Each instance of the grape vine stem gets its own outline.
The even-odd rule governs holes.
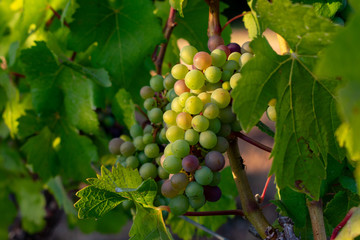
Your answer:
[[[343,220],[337,225],[333,231],[331,236],[330,239],[331,240],[335,240],[339,232],[345,225],[349,220],[356,209],[357,208],[353,208],[349,210],[349,211]]]
[[[225,23],[221,30],[221,32],[224,31],[224,30],[229,24],[235,20],[240,18],[249,13],[250,12],[245,12],[243,13],[238,15],[232,18]]]
[[[314,240],[326,240],[326,234],[323,216],[322,205],[322,204],[321,200],[317,201],[306,200],[308,201],[306,203],[307,205],[311,221],[313,233]]]
[[[148,120],[149,120],[148,116],[147,115],[141,108],[139,105],[135,104],[135,106],[140,113]]]
[[[267,152],[271,153],[272,149],[272,148],[269,147],[251,138],[240,132],[232,132],[232,135],[241,139],[261,149]]]
[[[182,215],[187,216],[211,216],[228,215],[233,215],[244,216],[244,214],[242,210],[236,209],[234,210],[227,210],[211,211],[193,212],[187,212],[184,214]]]
[[[208,29],[208,37],[210,37],[216,35],[221,35],[221,25],[220,23],[219,0],[205,0],[206,2],[209,6],[209,10]]]

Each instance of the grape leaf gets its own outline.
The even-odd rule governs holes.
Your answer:
[[[183,9],[186,5],[188,1],[186,0],[169,0],[170,3],[173,8],[178,11],[180,16],[184,18]]]
[[[181,218],[177,216],[171,215],[172,216],[168,218],[166,222],[171,228],[172,232],[179,236],[181,239],[185,240],[189,240],[193,239],[194,236],[196,231],[196,227],[190,223]]]
[[[171,235],[165,225],[163,219],[161,210],[152,208],[146,208],[136,203],[136,213],[132,228],[130,230],[129,235],[131,240],[155,239],[164,240],[171,240],[173,239]]]
[[[22,146],[21,150],[24,151],[27,157],[27,162],[33,166],[34,172],[38,173],[40,177],[44,180],[46,180],[53,176],[55,176],[58,172],[58,167],[59,163],[56,154],[55,150],[53,148],[53,142],[55,137],[53,133],[49,129],[48,127],[44,127],[41,131],[37,136],[32,137]]]
[[[41,130],[44,126],[43,120],[47,119],[43,115],[41,119],[35,112],[31,110],[27,110],[25,115],[20,117],[18,120],[19,124],[18,129],[18,134],[17,134],[20,139],[23,139],[37,133],[41,131]]]
[[[345,240],[354,239],[358,236],[360,235],[360,228],[358,227],[360,224],[360,208],[357,208],[354,212],[351,217],[342,229],[336,238],[336,240]]]
[[[132,1],[124,1],[117,3],[116,9],[111,7],[107,1],[90,0],[81,0],[77,2],[80,6],[73,16],[74,20],[70,25],[71,33],[68,42],[70,49],[80,52],[85,50],[95,42],[99,43],[92,53],[91,59],[94,67],[104,67],[123,88],[130,89],[135,87],[139,90],[141,85],[145,85],[148,79],[137,78],[138,74],[142,71],[141,67],[145,57],[150,55],[153,50],[155,44],[159,43],[162,39],[161,26],[153,14],[152,3],[146,0]],[[140,41],[140,39],[146,39],[146,41]]]
[[[309,4],[313,5],[316,13],[320,15],[325,17],[332,18],[336,13],[342,6],[342,0],[292,0],[292,2],[296,3]]]
[[[132,98],[131,94],[124,89],[120,89],[116,94],[112,102],[113,102],[112,107],[113,114],[115,115],[117,121],[121,124],[127,126],[128,130],[135,122],[135,106],[132,100]]]
[[[244,25],[245,27],[248,31],[249,38],[253,39],[261,35],[263,32],[265,28],[263,28],[262,23],[258,18],[255,9],[256,0],[248,0],[248,4],[251,10],[251,11],[244,15],[243,18]]]
[[[14,149],[9,147],[4,141],[0,146],[0,169],[2,169],[8,172],[12,173],[12,175],[16,175],[25,174],[26,170],[21,158],[21,157],[18,151]]]
[[[61,180],[60,176],[56,176],[55,178],[51,178],[47,183],[47,187],[48,186],[50,191],[54,196],[59,206],[63,208],[66,214],[71,215],[76,215],[76,211],[71,200],[70,200]]]
[[[8,239],[8,229],[9,227],[13,222],[17,214],[15,205],[14,204],[10,199],[9,197],[9,193],[6,189],[0,188],[0,203],[1,201],[0,208],[1,215],[0,222],[0,239]]]

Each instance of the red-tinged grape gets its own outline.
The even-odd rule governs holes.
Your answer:
[[[123,143],[122,142],[120,149],[121,154],[125,156],[126,157],[131,156],[136,150],[135,146],[134,145],[131,141],[127,141]]]
[[[144,99],[150,98],[154,96],[155,92],[150,86],[145,86],[141,88],[140,93],[141,97]]]
[[[213,173],[210,168],[206,167],[207,166],[202,166],[200,169],[196,170],[195,174],[194,175],[196,182],[202,185],[208,185],[212,182],[213,178]]]
[[[225,52],[227,58],[230,54],[230,51],[228,47],[224,45],[220,45],[215,49],[219,49]]]
[[[190,90],[186,85],[184,80],[178,80],[174,85],[174,89],[175,93],[179,96],[183,93],[186,92],[190,92]]]
[[[194,181],[188,184],[185,190],[185,192],[186,196],[190,198],[193,197],[201,197],[203,195],[204,191],[204,190],[203,186],[198,183]]]
[[[175,173],[170,179],[170,181],[173,187],[178,190],[181,191],[185,189],[189,182],[188,177],[185,173]]]
[[[227,46],[232,54],[234,52],[239,52],[240,54],[241,50],[241,47],[236,43],[229,43]]]
[[[210,66],[211,66],[212,60],[211,55],[206,52],[197,52],[199,53],[195,54],[193,61],[193,65],[198,69],[203,70]]]
[[[219,200],[220,199],[222,194],[221,189],[217,186],[204,186],[204,191],[205,199],[210,202],[215,202]]]
[[[225,165],[225,159],[223,155],[219,152],[215,151],[211,151],[207,153],[205,157],[205,165],[209,168],[214,172],[220,171]]]
[[[157,177],[158,173],[156,166],[152,163],[145,163],[140,167],[139,172],[140,176],[145,180],[150,178],[155,179]]]
[[[193,155],[188,155],[182,159],[182,165],[183,169],[187,172],[194,172],[199,166],[199,161],[197,157]]]
[[[176,122],[177,126],[185,130],[190,129],[188,128],[192,128],[191,127],[192,118],[190,114],[185,112],[182,112],[178,114],[176,118]]]
[[[224,41],[222,37],[218,35],[214,35],[210,37],[209,36],[208,44],[208,48],[211,52],[212,51],[215,49],[220,45],[224,45]]]
[[[189,207],[189,201],[187,197],[183,195],[180,195],[170,200],[169,205],[171,212],[172,213],[177,216],[177,215],[181,215],[187,212],[187,211]]]
[[[124,142],[125,141],[119,138],[113,138],[109,143],[109,150],[112,154],[116,155],[120,155],[121,154],[120,149],[121,146]]]
[[[195,55],[198,51],[195,47],[188,45],[182,48],[180,52],[180,57],[183,61],[185,63],[189,65],[192,65],[193,63],[193,59]]]
[[[171,180],[168,180],[164,181],[164,182],[161,187],[161,193],[164,197],[169,198],[173,198],[178,195],[179,192],[175,189],[173,187],[170,181]]]
[[[163,78],[161,75],[157,75],[153,76],[150,80],[150,85],[153,90],[157,92],[159,92],[163,90],[164,89],[163,82],[164,79]]]

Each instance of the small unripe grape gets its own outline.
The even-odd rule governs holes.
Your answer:
[[[176,118],[178,114],[174,111],[173,110],[170,110],[166,111],[163,115],[163,119],[165,123],[169,126],[176,125]]]
[[[193,96],[193,94],[189,92],[185,92],[181,94],[178,99],[179,103],[182,107],[185,107],[185,103],[188,98],[192,96]]]
[[[174,142],[179,139],[184,139],[184,134],[185,134],[184,130],[180,128],[177,126],[172,126],[168,128],[166,132],[166,137],[170,142]]]
[[[253,53],[253,52],[250,46],[250,41],[246,41],[248,42],[244,42],[241,48],[241,52],[242,54],[245,53]]]
[[[177,216],[177,215],[181,215],[187,212],[187,211],[189,207],[189,202],[187,197],[183,195],[180,195],[170,200],[169,205],[171,212],[172,213]]]
[[[223,81],[222,86],[223,89],[228,91],[231,90],[231,87],[229,82],[227,81],[228,82],[224,82]]]
[[[213,181],[208,185],[212,186],[216,186],[220,184],[219,183],[221,182],[221,173],[219,172],[213,172]]]
[[[186,92],[190,92],[190,90],[186,85],[184,80],[178,80],[174,85],[174,89],[175,93],[179,96],[183,93]]]
[[[203,195],[204,191],[204,190],[203,186],[198,183],[194,181],[188,184],[185,190],[185,193],[189,198],[194,197],[201,197]]]
[[[212,51],[215,49],[220,45],[224,45],[224,41],[222,37],[218,35],[214,35],[210,37],[209,36],[208,44],[208,48],[211,52]]]
[[[167,75],[164,80],[163,84],[165,89],[168,90],[169,90],[173,88],[176,81],[177,81],[171,74],[171,73]]]
[[[127,141],[123,143],[122,142],[120,149],[121,154],[125,156],[126,157],[131,156],[136,150],[136,149],[132,142],[131,141]]]
[[[221,189],[217,186],[204,186],[204,191],[205,199],[210,202],[215,202],[219,200],[220,199],[222,194]]]
[[[171,101],[169,102],[173,101],[173,99],[177,97],[177,95],[174,89],[170,89],[167,93],[166,96],[167,100]]]
[[[230,80],[233,73],[233,71],[225,70],[222,72],[222,77],[220,78],[224,81],[228,81]]]
[[[220,109],[227,107],[229,105],[231,98],[229,92],[221,88],[217,89],[211,94],[211,102],[216,104],[218,105]]]
[[[242,54],[240,58],[241,66],[244,66],[252,57],[253,59],[253,55],[250,53],[249,53],[245,52],[247,53]]]
[[[146,146],[147,145],[153,142],[154,140],[154,138],[152,134],[148,133],[147,133],[145,134],[144,134],[143,138],[143,142]]]
[[[180,158],[182,158],[188,155],[190,151],[190,147],[188,142],[185,140],[181,139],[174,141],[171,148],[174,155]]]
[[[161,187],[161,193],[164,197],[169,198],[173,198],[178,195],[178,191],[172,187],[170,180],[166,180],[166,182],[165,180]]]
[[[156,158],[159,154],[159,146],[155,143],[151,143],[147,145],[146,144],[144,151],[145,155],[150,158]]]
[[[146,125],[143,131],[144,134],[148,133],[152,133],[153,129],[153,126],[149,124],[147,125]]]
[[[209,122],[209,126],[208,130],[210,130],[216,134],[220,131],[221,127],[221,121],[217,118],[213,119],[210,119]]]
[[[204,105],[208,103],[211,102],[211,94],[206,92],[204,92],[200,93],[197,97],[203,102],[203,106]]]
[[[230,85],[233,90],[237,85],[241,77],[241,73],[235,73],[230,79]]]
[[[209,120],[205,117],[201,115],[196,115],[192,120],[191,124],[194,130],[199,131],[197,132],[202,132],[208,129],[209,125]]]
[[[141,88],[140,93],[141,97],[144,99],[150,98],[154,96],[155,92],[150,86],[145,86]]]
[[[169,155],[171,156],[167,156],[164,160],[163,165],[162,167],[169,173],[170,173],[174,174],[179,172],[182,168],[182,162],[180,158],[175,156],[176,155]]]
[[[175,173],[170,179],[172,186],[176,189],[180,191],[185,189],[189,182],[187,175],[184,173]]]
[[[213,174],[211,170],[208,167],[204,166],[200,169],[196,170],[195,174],[194,174],[196,182],[202,185],[207,185],[211,183],[213,179]]]
[[[148,112],[148,114],[149,120],[153,123],[158,123],[162,122],[162,118],[163,114],[162,110],[159,108],[154,108],[152,109]]]
[[[203,195],[199,196],[201,197],[193,197],[189,198],[189,203],[192,208],[197,209],[201,208],[206,202],[205,196]]]
[[[190,129],[188,128],[192,128],[191,127],[192,118],[190,114],[185,112],[182,112],[178,114],[176,118],[176,122],[177,126],[185,130]]]
[[[119,138],[113,138],[109,143],[109,150],[112,154],[116,155],[120,155],[121,151],[120,153],[120,148],[121,146],[124,142],[125,141]]]
[[[144,152],[140,152],[137,156],[138,160],[139,160],[140,164],[143,164],[147,162],[151,162],[152,160],[146,156]]]
[[[193,63],[193,59],[195,55],[198,51],[196,48],[190,45],[187,45],[182,48],[180,52],[180,57],[183,62],[189,65],[192,65]]]
[[[181,64],[176,64],[176,66],[175,64],[171,70],[171,73],[174,78],[180,80],[180,79],[184,79],[186,74],[187,74],[189,70],[188,69],[185,65]]]
[[[215,49],[219,49],[224,51],[226,55],[227,58],[230,54],[230,51],[228,47],[224,45],[220,45]]]
[[[225,165],[225,159],[223,155],[219,152],[215,151],[211,151],[207,153],[205,157],[205,165],[211,169],[212,171],[216,172],[221,170]]]
[[[208,103],[204,106],[203,115],[204,116],[209,119],[214,119],[218,117],[220,110],[217,104],[213,103]]]
[[[141,126],[138,124],[133,124],[130,129],[130,134],[132,138],[134,138],[143,134],[143,130]]]
[[[214,91],[219,88],[221,88],[222,84],[221,82],[216,82],[218,83],[208,83],[206,86],[206,90],[208,93],[212,93]]]
[[[161,166],[159,166],[158,169],[158,176],[162,179],[168,179],[169,177],[169,173]]]
[[[274,106],[270,106],[268,107],[266,112],[269,119],[269,120],[274,121],[278,120],[277,119],[276,112],[276,110]]]
[[[163,82],[163,77],[160,75],[157,75],[153,76],[150,80],[150,85],[153,90],[157,92],[162,91],[164,89]]]
[[[162,156],[166,157],[172,155],[173,155],[173,153],[171,149],[172,143],[170,143],[167,145],[166,146],[164,150],[164,155]],[[162,157],[161,160],[162,161],[163,161]],[[162,167],[162,164],[161,165]]]
[[[211,52],[212,61],[212,65],[217,67],[221,67],[226,61],[227,57],[225,51],[224,51],[220,49],[216,49]]]
[[[133,169],[137,168],[139,165],[139,160],[134,156],[129,156],[126,160],[126,166]]]
[[[238,52],[240,53],[241,51],[241,47],[236,43],[231,43],[227,45],[227,46],[232,54],[234,52]]]
[[[197,70],[192,70],[188,72],[185,77],[185,83],[188,88],[192,90],[194,90],[199,89],[203,87],[206,79],[204,75],[201,71]]]
[[[189,129],[187,130],[186,130],[184,138],[190,145],[194,145],[198,143],[199,139],[199,133],[193,129]]]
[[[236,119],[236,115],[233,113],[232,108],[231,106],[227,106],[226,108],[221,109],[219,114],[219,118],[222,123],[231,123],[235,121]]]
[[[211,83],[216,83],[220,81],[222,75],[222,71],[218,67],[214,66],[211,66],[207,68],[204,73],[207,81]]]
[[[236,71],[240,69],[239,61],[229,60],[222,66],[222,69],[225,71],[230,71],[232,74],[235,70]]]
[[[228,57],[228,60],[232,60],[238,63],[239,63],[239,62],[241,55],[239,52],[235,52],[231,53]]]
[[[211,56],[206,52],[198,52],[194,57],[193,61],[193,65],[198,69],[203,70],[210,66],[211,66],[212,60]]]
[[[157,176],[157,170],[156,166],[152,163],[145,163],[140,167],[139,172],[140,176],[145,180],[150,178],[155,179]]]
[[[224,124],[226,123],[222,124],[221,123],[221,127],[218,133],[217,133],[219,136],[226,137],[230,135],[232,128],[231,130],[231,125],[229,124]]]
[[[143,136],[138,136],[134,138],[133,143],[137,150],[144,150],[145,146],[145,144],[143,142]]]
[[[226,138],[222,137],[223,136],[218,136],[217,138],[217,142],[216,146],[212,149],[215,151],[222,152],[220,153],[225,153],[229,147],[229,143]]]
[[[185,103],[185,109],[188,113],[193,114],[193,115],[198,114],[202,111],[203,107],[203,103],[202,102],[199,98],[195,96],[192,96],[188,98]]]
[[[199,142],[201,146],[207,149],[211,149],[215,147],[217,143],[217,138],[215,134],[211,131],[208,130],[200,133]]]
[[[187,172],[194,172],[199,166],[199,161],[197,157],[193,155],[188,155],[182,159],[182,165],[183,169]]]
[[[149,111],[150,110],[156,107],[157,105],[157,103],[155,99],[151,98],[147,98],[146,100],[145,98],[144,105],[143,103],[145,109]]]
[[[183,106],[181,106],[179,99],[179,97],[175,97],[177,98],[174,98],[171,104],[171,109],[177,113],[179,113],[183,111]]]

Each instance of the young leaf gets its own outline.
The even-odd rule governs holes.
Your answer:
[[[112,109],[117,121],[121,124],[125,124],[129,130],[134,123],[135,123],[135,106],[132,100],[132,98],[131,94],[124,89],[120,89],[116,94],[113,100],[113,102]]]
[[[315,0],[317,1],[311,0],[292,0],[292,2],[297,3],[308,4],[312,4],[314,8],[316,13],[320,15],[328,18],[332,18],[336,13],[342,6],[344,1],[340,0]]]

